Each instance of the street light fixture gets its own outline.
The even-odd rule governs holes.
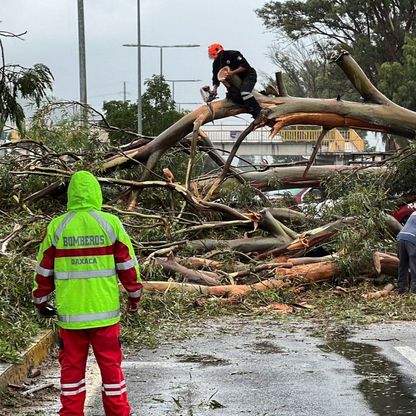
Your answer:
[[[138,84],[137,88],[138,92],[137,104],[138,112],[138,122],[137,129],[139,134],[142,134],[142,109],[141,86],[141,47],[160,47],[160,74],[162,77],[163,61],[163,48],[184,47],[198,47],[201,45],[141,45],[141,30],[140,7],[140,0],[137,0],[137,44],[125,44],[122,46],[133,47],[137,47],[138,55],[137,54],[138,70]]]
[[[202,80],[197,79],[196,81],[195,79],[189,80],[178,79],[172,80],[168,79],[165,81],[173,83],[172,84],[172,99],[174,102],[175,86],[175,82],[202,82]]]
[[[160,76],[164,75],[163,74],[163,49],[166,48],[189,48],[200,47],[200,45],[195,44],[175,45],[154,45],[143,44],[139,45],[142,47],[155,48],[159,48],[160,50]],[[138,47],[138,44],[123,44],[123,46],[128,47]]]

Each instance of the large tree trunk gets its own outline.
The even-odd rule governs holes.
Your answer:
[[[245,253],[254,252],[261,252],[272,249],[273,247],[280,246],[285,243],[285,238],[259,237],[254,237],[256,238],[243,239],[225,240],[209,239],[189,241],[188,247],[193,250],[200,253],[219,249],[225,251],[237,251]]]
[[[306,187],[319,186],[322,181],[335,172],[354,172],[358,167],[343,165],[322,165],[318,166],[311,166],[304,176],[305,166],[291,166],[279,167],[261,171],[239,172],[240,177],[252,186],[265,191],[277,189],[302,188]],[[216,179],[210,179],[200,180],[199,178],[198,183],[201,186],[208,186]],[[378,167],[370,167],[365,170],[367,172],[383,172],[386,168]],[[237,183],[237,180],[231,177],[226,180],[227,183],[233,182]]]
[[[204,295],[223,297],[235,297],[244,296],[253,291],[265,291],[271,289],[281,289],[285,284],[284,278],[288,280],[296,280],[300,279],[308,282],[320,282],[329,280],[337,276],[339,272],[337,265],[333,262],[323,262],[321,263],[295,266],[289,269],[285,268],[276,268],[275,273],[280,279],[265,280],[254,284],[246,285],[234,285],[210,286],[196,285],[172,282],[143,282],[144,289],[148,291],[153,291],[164,292],[171,289]]]

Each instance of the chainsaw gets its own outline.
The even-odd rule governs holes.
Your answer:
[[[205,86],[200,89],[200,92],[203,100],[207,105],[211,113],[212,119],[213,125],[214,123],[214,113],[211,102],[218,97],[217,94],[212,92],[209,86]]]

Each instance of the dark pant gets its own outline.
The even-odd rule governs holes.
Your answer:
[[[398,283],[399,293],[404,293],[408,291],[409,285],[412,293],[416,294],[416,246],[410,242],[405,240],[399,240],[397,246],[399,260]],[[409,283],[409,267],[410,269],[410,286]]]
[[[249,109],[254,118],[261,112],[261,108],[254,97],[252,93],[257,80],[257,75],[255,70],[249,70],[247,74],[243,79],[239,90],[231,88],[228,90],[227,97],[236,103],[246,105]]]

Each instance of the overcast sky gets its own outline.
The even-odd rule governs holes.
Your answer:
[[[273,43],[274,35],[266,31],[254,10],[265,4],[266,0],[141,0],[141,43],[161,45],[186,44],[200,44],[200,48],[163,49],[163,74],[166,79],[201,79],[196,83],[175,83],[175,101],[179,103],[188,102],[201,102],[199,86],[210,83],[212,63],[207,56],[207,45],[214,42],[222,43],[225,48],[240,50],[251,64],[258,70],[260,80],[262,73],[273,74],[276,69],[267,57],[268,47]],[[16,33],[27,31],[24,42],[17,39],[4,39],[6,62],[30,66],[36,63],[44,63],[50,68],[55,78],[53,96],[60,99],[79,100],[78,23],[77,0],[1,0],[0,29]],[[104,100],[123,99],[123,82],[127,83],[127,99],[137,100],[137,49],[121,46],[126,43],[137,43],[137,0],[84,0],[85,18],[88,102],[99,110]],[[160,50],[155,48],[142,48],[142,81],[160,72]],[[192,109],[197,106],[188,105],[183,107]],[[226,92],[221,88],[220,96]]]

